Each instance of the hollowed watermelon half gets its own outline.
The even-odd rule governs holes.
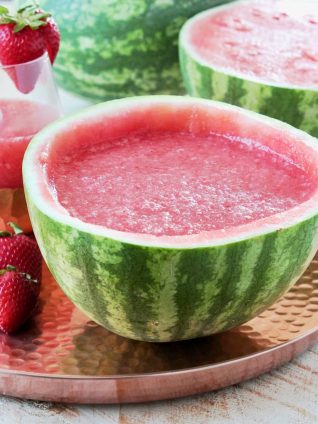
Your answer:
[[[310,0],[298,2],[291,0],[273,0],[247,1],[243,0],[203,12],[190,19],[182,28],[179,43],[181,68],[188,93],[195,96],[228,102],[284,121],[318,137],[318,15],[317,2]]]
[[[25,190],[33,228],[45,260],[54,276],[68,297],[93,320],[114,332],[132,339],[160,342],[193,338],[223,331],[247,321],[274,303],[301,275],[313,257],[318,245],[318,146],[316,140],[307,134],[286,124],[231,105],[190,97],[154,96],[117,100],[92,107],[50,125],[36,136],[27,150],[23,165]]]

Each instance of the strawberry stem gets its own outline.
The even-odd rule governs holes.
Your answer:
[[[0,234],[0,238],[8,237],[12,237],[14,235],[19,235],[24,233],[23,231],[16,223],[12,222],[8,222],[7,225],[11,227],[13,230],[14,234],[8,231],[1,231]]]
[[[23,272],[19,273],[21,276],[27,280],[36,284],[40,283],[39,282],[37,279],[33,279],[30,274],[26,273],[21,273]]]
[[[39,8],[39,3],[34,0],[31,2],[34,4],[32,4],[28,1],[21,6],[18,10],[18,13],[22,13],[24,11],[28,8],[32,7]]]
[[[15,223],[13,222],[8,222],[7,225],[10,226],[13,230],[15,235],[23,234],[23,230]]]
[[[6,231],[1,231],[0,234],[0,238],[11,237],[12,235],[10,232]]]
[[[12,272],[15,271],[26,280],[35,284],[37,284],[40,282],[36,279],[33,279],[30,274],[18,271],[17,268],[11,265],[7,265],[5,269],[0,269],[0,276],[2,276],[8,272]]]
[[[6,268],[7,271],[16,271],[16,267],[15,267],[11,265],[7,265]]]
[[[8,272],[15,271],[16,271],[16,267],[15,267],[11,265],[7,265],[6,268],[0,270],[0,276],[1,276]]]

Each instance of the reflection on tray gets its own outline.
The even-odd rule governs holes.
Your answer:
[[[42,303],[38,314],[25,330],[14,336],[0,335],[0,368],[38,373],[100,376],[168,371],[212,364],[255,353],[280,344],[296,337],[318,325],[318,257],[315,258],[304,275],[298,282],[281,300],[268,310],[246,324],[221,334],[194,340],[163,344],[149,343],[129,340],[116,335],[100,327],[86,318],[63,294],[46,268],[43,269],[43,277]]]

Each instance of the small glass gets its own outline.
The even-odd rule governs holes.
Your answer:
[[[32,231],[24,196],[22,177],[22,162],[25,151],[32,137],[45,126],[61,116],[61,108],[57,90],[53,77],[51,64],[47,52],[37,59],[21,64],[9,66],[0,66],[0,231],[5,229],[7,222],[14,221],[27,232]]]

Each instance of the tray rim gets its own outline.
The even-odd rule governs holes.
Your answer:
[[[145,379],[155,377],[170,377],[182,375],[190,373],[194,373],[206,371],[211,371],[215,369],[237,364],[243,363],[249,360],[267,355],[278,350],[282,350],[292,345],[300,343],[304,339],[313,336],[317,338],[308,344],[310,345],[301,350],[300,354],[306,350],[318,340],[318,325],[317,325],[294,338],[282,343],[262,350],[251,354],[244,355],[238,358],[223,361],[212,364],[197,366],[190,368],[183,368],[175,370],[143,373],[137,374],[116,374],[104,376],[81,375],[63,374],[37,373],[27,371],[23,371],[1,368],[0,366],[0,377],[6,375],[20,377],[26,377],[34,379],[43,379],[66,380],[70,381],[75,380],[91,381],[92,380],[108,380],[117,381],[129,379]]]

